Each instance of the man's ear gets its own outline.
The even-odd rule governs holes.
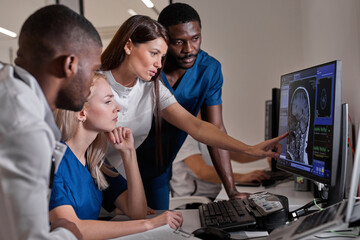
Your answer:
[[[64,67],[63,65],[65,75],[67,78],[72,77],[76,75],[78,71],[78,67],[79,62],[78,57],[77,57],[74,55],[68,55],[67,57],[66,55],[64,62]]]
[[[126,43],[124,47],[124,52],[125,50],[126,55],[130,55],[133,48],[133,44],[131,39],[129,37],[129,39]]]

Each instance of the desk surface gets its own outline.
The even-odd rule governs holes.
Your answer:
[[[308,191],[295,191],[294,181],[288,181],[286,182],[280,183],[267,188],[262,186],[258,187],[237,187],[237,191],[243,192],[254,193],[262,191],[267,191],[274,194],[283,195],[287,197],[289,201],[289,210],[292,211],[303,206],[314,199],[312,192]],[[268,164],[265,158],[264,160],[260,160],[256,162],[243,164],[237,163],[232,160],[232,167],[234,172],[240,173],[244,173],[252,171],[258,169],[267,169]],[[227,200],[228,198],[224,186],[216,198],[218,200]]]
[[[182,212],[183,220],[183,224],[181,228],[185,231],[189,233],[190,233],[197,229],[201,227],[200,219],[199,215],[199,211],[196,209],[187,210],[176,210]]]
[[[265,191],[275,194],[282,195],[287,197],[289,201],[289,210],[292,211],[303,206],[314,199],[312,192],[295,191],[294,187],[294,183],[293,181],[289,181],[287,182],[281,183],[271,187],[267,188],[260,186],[262,187],[237,187],[237,190],[241,192],[256,193],[256,192]],[[228,197],[224,188],[223,187],[216,199],[221,200],[228,199]]]
[[[191,209],[186,210],[175,210],[181,212],[183,217],[183,224],[181,228],[186,232],[190,233],[197,229],[201,227],[199,212],[197,209]],[[112,221],[127,221],[131,220],[128,216],[124,215],[117,215],[110,220]],[[155,211],[155,215],[147,215],[146,219],[149,219],[159,215],[166,211],[167,210],[157,210]]]
[[[190,233],[199,228],[200,228],[200,222],[198,210],[178,210],[182,212],[184,221],[183,222],[182,229],[186,232]],[[320,238],[326,238],[324,239],[330,238],[336,240],[344,239],[344,235],[325,230],[323,231],[307,237],[303,240],[317,240]],[[237,239],[267,239],[266,237],[260,238],[258,237],[264,236],[264,232],[260,231],[260,232],[253,231],[255,232],[238,231],[232,233],[232,238]],[[330,229],[333,230],[340,230],[345,231],[343,230],[348,228],[342,224],[336,227]],[[344,234],[352,235],[357,234],[359,230],[353,229],[347,229],[350,231]]]

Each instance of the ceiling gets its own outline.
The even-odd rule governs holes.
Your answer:
[[[154,10],[146,7],[141,0],[107,0],[103,1],[95,0],[84,0],[84,14],[95,26],[99,31],[103,39],[108,39],[112,37],[115,32],[123,22],[131,16],[128,12],[128,9],[133,9],[137,14],[146,15],[151,17],[156,20],[158,16]],[[160,12],[164,7],[168,5],[169,0],[151,0],[154,4],[156,9]]]
[[[103,38],[110,38],[117,29],[125,20],[131,16],[128,12],[128,9],[133,9],[138,14],[147,15],[155,19],[158,17],[155,11],[146,7],[141,0],[83,0],[84,12],[85,17],[89,19],[99,31]],[[53,4],[57,1],[53,0],[0,0],[1,5],[0,12],[0,27],[2,27],[12,31],[18,34],[23,23],[28,16],[37,9],[46,5]],[[152,0],[156,9],[160,12],[163,8],[169,4],[169,0]],[[59,2],[72,8],[77,10],[79,5],[75,0],[60,0]],[[0,33],[0,40],[2,42],[11,40],[11,38],[5,35]]]

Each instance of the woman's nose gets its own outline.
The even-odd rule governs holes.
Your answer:
[[[159,58],[159,60],[158,58],[154,64],[155,67],[157,68],[161,68],[162,65],[161,60],[163,58]]]
[[[120,112],[121,108],[116,102],[115,108],[115,112]]]

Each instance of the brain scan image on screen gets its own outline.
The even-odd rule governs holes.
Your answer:
[[[319,79],[318,84],[317,104],[316,111],[316,116],[319,117],[323,118],[327,118],[331,117],[331,100],[332,92],[331,85],[332,79],[331,77],[327,77],[325,78]]]
[[[306,150],[308,145],[309,134],[310,120],[310,100],[308,91],[303,87],[297,87],[289,98],[288,128],[289,134],[287,144],[287,154],[292,160],[300,162],[305,164],[309,164],[308,155]]]

